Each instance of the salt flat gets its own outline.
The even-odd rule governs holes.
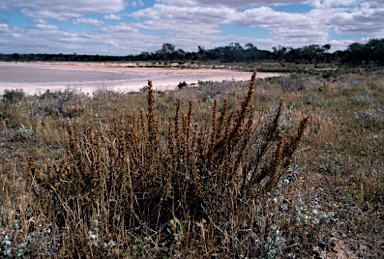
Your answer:
[[[152,80],[155,90],[165,90],[176,89],[178,84],[184,81],[190,84],[200,81],[246,80],[250,80],[252,73],[220,69],[191,69],[169,68],[155,68],[131,67],[123,63],[93,63],[63,62],[54,62],[44,63],[40,62],[32,63],[0,62],[0,95],[6,89],[10,90],[15,89],[22,89],[26,94],[31,95],[43,93],[48,89],[52,91],[70,88],[84,93],[91,94],[99,88],[103,88],[126,92],[130,92],[139,91],[143,86],[147,85],[148,80]],[[256,77],[261,78],[279,75],[275,73],[262,73],[258,72]]]

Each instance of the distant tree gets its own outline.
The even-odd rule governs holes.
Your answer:
[[[223,48],[223,61],[228,62],[234,62],[243,61],[245,56],[244,49],[239,43],[230,43],[230,45]]]
[[[347,54],[344,58],[344,62],[352,64],[361,64],[365,59],[366,61],[366,53],[364,44],[363,44],[356,42],[351,44],[350,44],[347,49]]]
[[[257,47],[255,47],[252,43],[248,43],[245,45],[245,49],[248,50],[257,49]]]
[[[329,50],[331,49],[331,45],[330,44],[326,44],[322,46],[322,47],[324,54],[324,62],[326,63],[330,62],[331,57],[331,53],[330,55]]]
[[[176,50],[173,54],[175,58],[181,60],[185,58],[186,53],[182,48],[181,50],[180,48]]]
[[[205,60],[207,56],[207,54],[204,48],[205,47],[199,46],[198,47],[198,52],[196,54],[197,58],[201,60]]]
[[[320,59],[320,55],[324,52],[323,51],[319,45],[315,44],[307,46],[306,46],[302,48],[302,59],[309,63],[311,63]]]
[[[345,51],[340,50],[330,53],[331,45],[327,44],[322,45],[314,44],[298,48],[280,46],[272,48],[273,52],[266,50],[260,50],[250,42],[243,46],[239,43],[233,42],[226,46],[222,46],[211,49],[206,49],[199,45],[197,52],[187,52],[181,49],[177,49],[172,43],[164,43],[161,48],[155,52],[143,52],[138,55],[119,56],[79,55],[75,52],[71,54],[65,54],[61,53],[57,54],[37,53],[39,54],[21,54],[17,53],[9,54],[0,54],[0,60],[7,61],[80,61],[84,62],[95,61],[105,62],[110,61],[122,61],[155,60],[173,61],[190,60],[215,60],[225,62],[253,62],[263,60],[270,60],[292,62],[297,63],[304,62],[308,63],[323,62],[337,62],[360,65],[364,62],[373,62],[377,64],[384,64],[384,39],[371,39],[365,44],[356,42],[349,45]]]
[[[366,45],[366,52],[370,53],[369,54],[369,60],[372,61],[378,62],[380,64],[384,64],[384,39],[370,39],[368,43]]]
[[[322,49],[326,52],[327,52],[331,49],[331,45],[330,44],[326,44],[322,46]]]
[[[164,43],[162,46],[161,52],[168,54],[174,53],[175,51],[175,46],[170,43]]]
[[[255,46],[251,43],[247,43],[245,46],[245,51],[246,61],[255,61],[259,59],[259,51],[256,46]]]
[[[162,46],[162,48],[160,50],[156,51],[155,56],[157,60],[170,60],[175,58],[175,56],[174,54],[176,50],[175,46],[170,43],[164,43]]]
[[[140,52],[142,53],[138,55],[137,58],[138,60],[145,61],[149,59],[150,55],[150,53],[146,52]]]
[[[286,54],[287,50],[287,48],[286,47],[278,46],[279,47],[275,47],[271,48],[273,49],[273,54],[275,61],[282,61]]]
[[[302,54],[301,56],[302,49],[300,48],[295,49],[291,47],[290,47],[287,52],[285,56],[285,59],[287,62],[298,63],[302,60]]]

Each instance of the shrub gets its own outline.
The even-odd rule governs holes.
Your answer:
[[[82,102],[86,96],[82,94],[76,93],[76,90],[68,88],[63,91],[61,90],[52,92],[48,90],[40,96],[40,101],[36,109],[37,113],[42,116],[51,116],[51,115],[67,117],[74,117],[78,115],[83,112],[82,107],[78,107]],[[76,107],[69,105],[71,103],[76,103]]]
[[[188,86],[188,85],[184,80],[183,82],[179,82],[178,87],[178,89],[182,89]]]
[[[322,72],[321,76],[323,77],[321,78],[327,79],[331,79],[329,78],[335,77],[337,76],[337,72],[328,70],[329,71],[326,71]]]
[[[268,193],[275,193],[281,177],[284,173],[301,141],[308,122],[307,116],[302,120],[295,134],[284,136],[278,133],[283,106],[281,100],[275,116],[256,119],[252,102],[256,79],[254,72],[247,94],[240,107],[234,111],[228,110],[228,102],[224,101],[222,109],[218,113],[218,103],[214,100],[211,126],[203,127],[194,122],[192,101],[187,114],[181,114],[179,99],[174,116],[160,121],[155,112],[155,100],[152,82],[148,82],[147,111],[141,110],[140,115],[126,120],[122,118],[112,118],[106,127],[90,125],[82,130],[68,126],[67,145],[67,157],[58,164],[51,164],[39,169],[32,158],[28,158],[28,186],[32,188],[37,206],[43,208],[44,216],[52,220],[56,230],[64,231],[56,236],[73,238],[58,238],[61,247],[72,247],[65,252],[70,257],[90,254],[104,256],[121,253],[145,256],[167,256],[181,253],[182,245],[200,247],[199,256],[213,254],[231,257],[265,255],[277,255],[284,247],[285,239],[280,236],[275,220],[265,221],[267,211],[272,205],[267,197]],[[161,248],[149,241],[153,238],[161,240]],[[265,226],[251,224],[258,216]],[[168,128],[165,136],[158,133],[164,128]],[[270,204],[259,212],[260,204]],[[192,236],[185,235],[185,231],[196,234]],[[265,241],[254,242],[258,237]],[[193,246],[194,239],[200,240]],[[126,244],[136,244],[130,248]],[[154,237],[150,232],[155,231]]]
[[[13,104],[14,103],[20,102],[25,96],[25,92],[21,89],[11,90],[7,90],[7,88],[4,92],[3,97],[3,101],[7,103]]]
[[[299,76],[293,74],[293,75],[281,77],[279,78],[279,82],[283,90],[287,92],[292,92],[305,90],[304,80]]]
[[[113,88],[97,88],[97,90],[93,92],[93,97],[101,98],[103,99],[112,100],[116,101],[124,97],[125,94],[123,92],[116,90],[111,89]]]
[[[359,113],[355,112],[354,115],[354,119],[361,125],[365,127],[373,126],[377,126],[380,128],[384,128],[384,105],[375,105],[374,107],[360,111]]]
[[[20,127],[17,130],[17,131],[12,134],[10,134],[11,139],[14,140],[28,140],[33,139],[34,135],[35,135],[35,131],[33,130],[32,126],[27,127],[23,124],[21,123]]]

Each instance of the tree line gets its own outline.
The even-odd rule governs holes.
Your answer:
[[[338,63],[356,65],[371,63],[382,65],[384,64],[384,39],[370,39],[366,44],[356,42],[349,45],[346,50],[339,50],[334,52],[330,52],[331,44],[320,45],[316,44],[306,46],[299,48],[285,47],[283,46],[273,47],[271,51],[259,49],[251,43],[246,44],[243,46],[238,43],[232,43],[228,45],[206,50],[203,46],[198,46],[198,51],[187,52],[181,49],[177,49],[172,43],[164,43],[161,49],[154,52],[143,52],[137,55],[116,56],[102,55],[78,55],[77,53],[69,54],[20,54],[16,53],[12,54],[0,54],[0,61],[69,61],[92,62],[97,62],[118,61],[122,62],[143,61],[163,61],[174,62],[197,61],[243,62],[274,61],[279,62],[306,63]]]

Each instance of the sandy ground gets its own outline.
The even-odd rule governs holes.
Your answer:
[[[189,84],[198,83],[199,80],[203,81],[244,80],[250,80],[252,73],[217,69],[190,69],[168,68],[148,68],[128,67],[130,63],[78,63],[74,62],[70,63],[63,63],[57,62],[53,63],[20,63],[0,62],[0,94],[3,94],[4,90],[23,89],[26,94],[31,95],[43,93],[48,89],[52,91],[59,90],[63,90],[67,88],[75,89],[84,93],[91,94],[98,89],[102,88],[125,92],[139,91],[142,87],[147,85],[148,80],[152,80],[154,88],[158,90],[163,90],[176,89],[178,84],[184,81]],[[262,73],[258,72],[257,77],[262,78],[274,76],[279,76],[275,73]]]

